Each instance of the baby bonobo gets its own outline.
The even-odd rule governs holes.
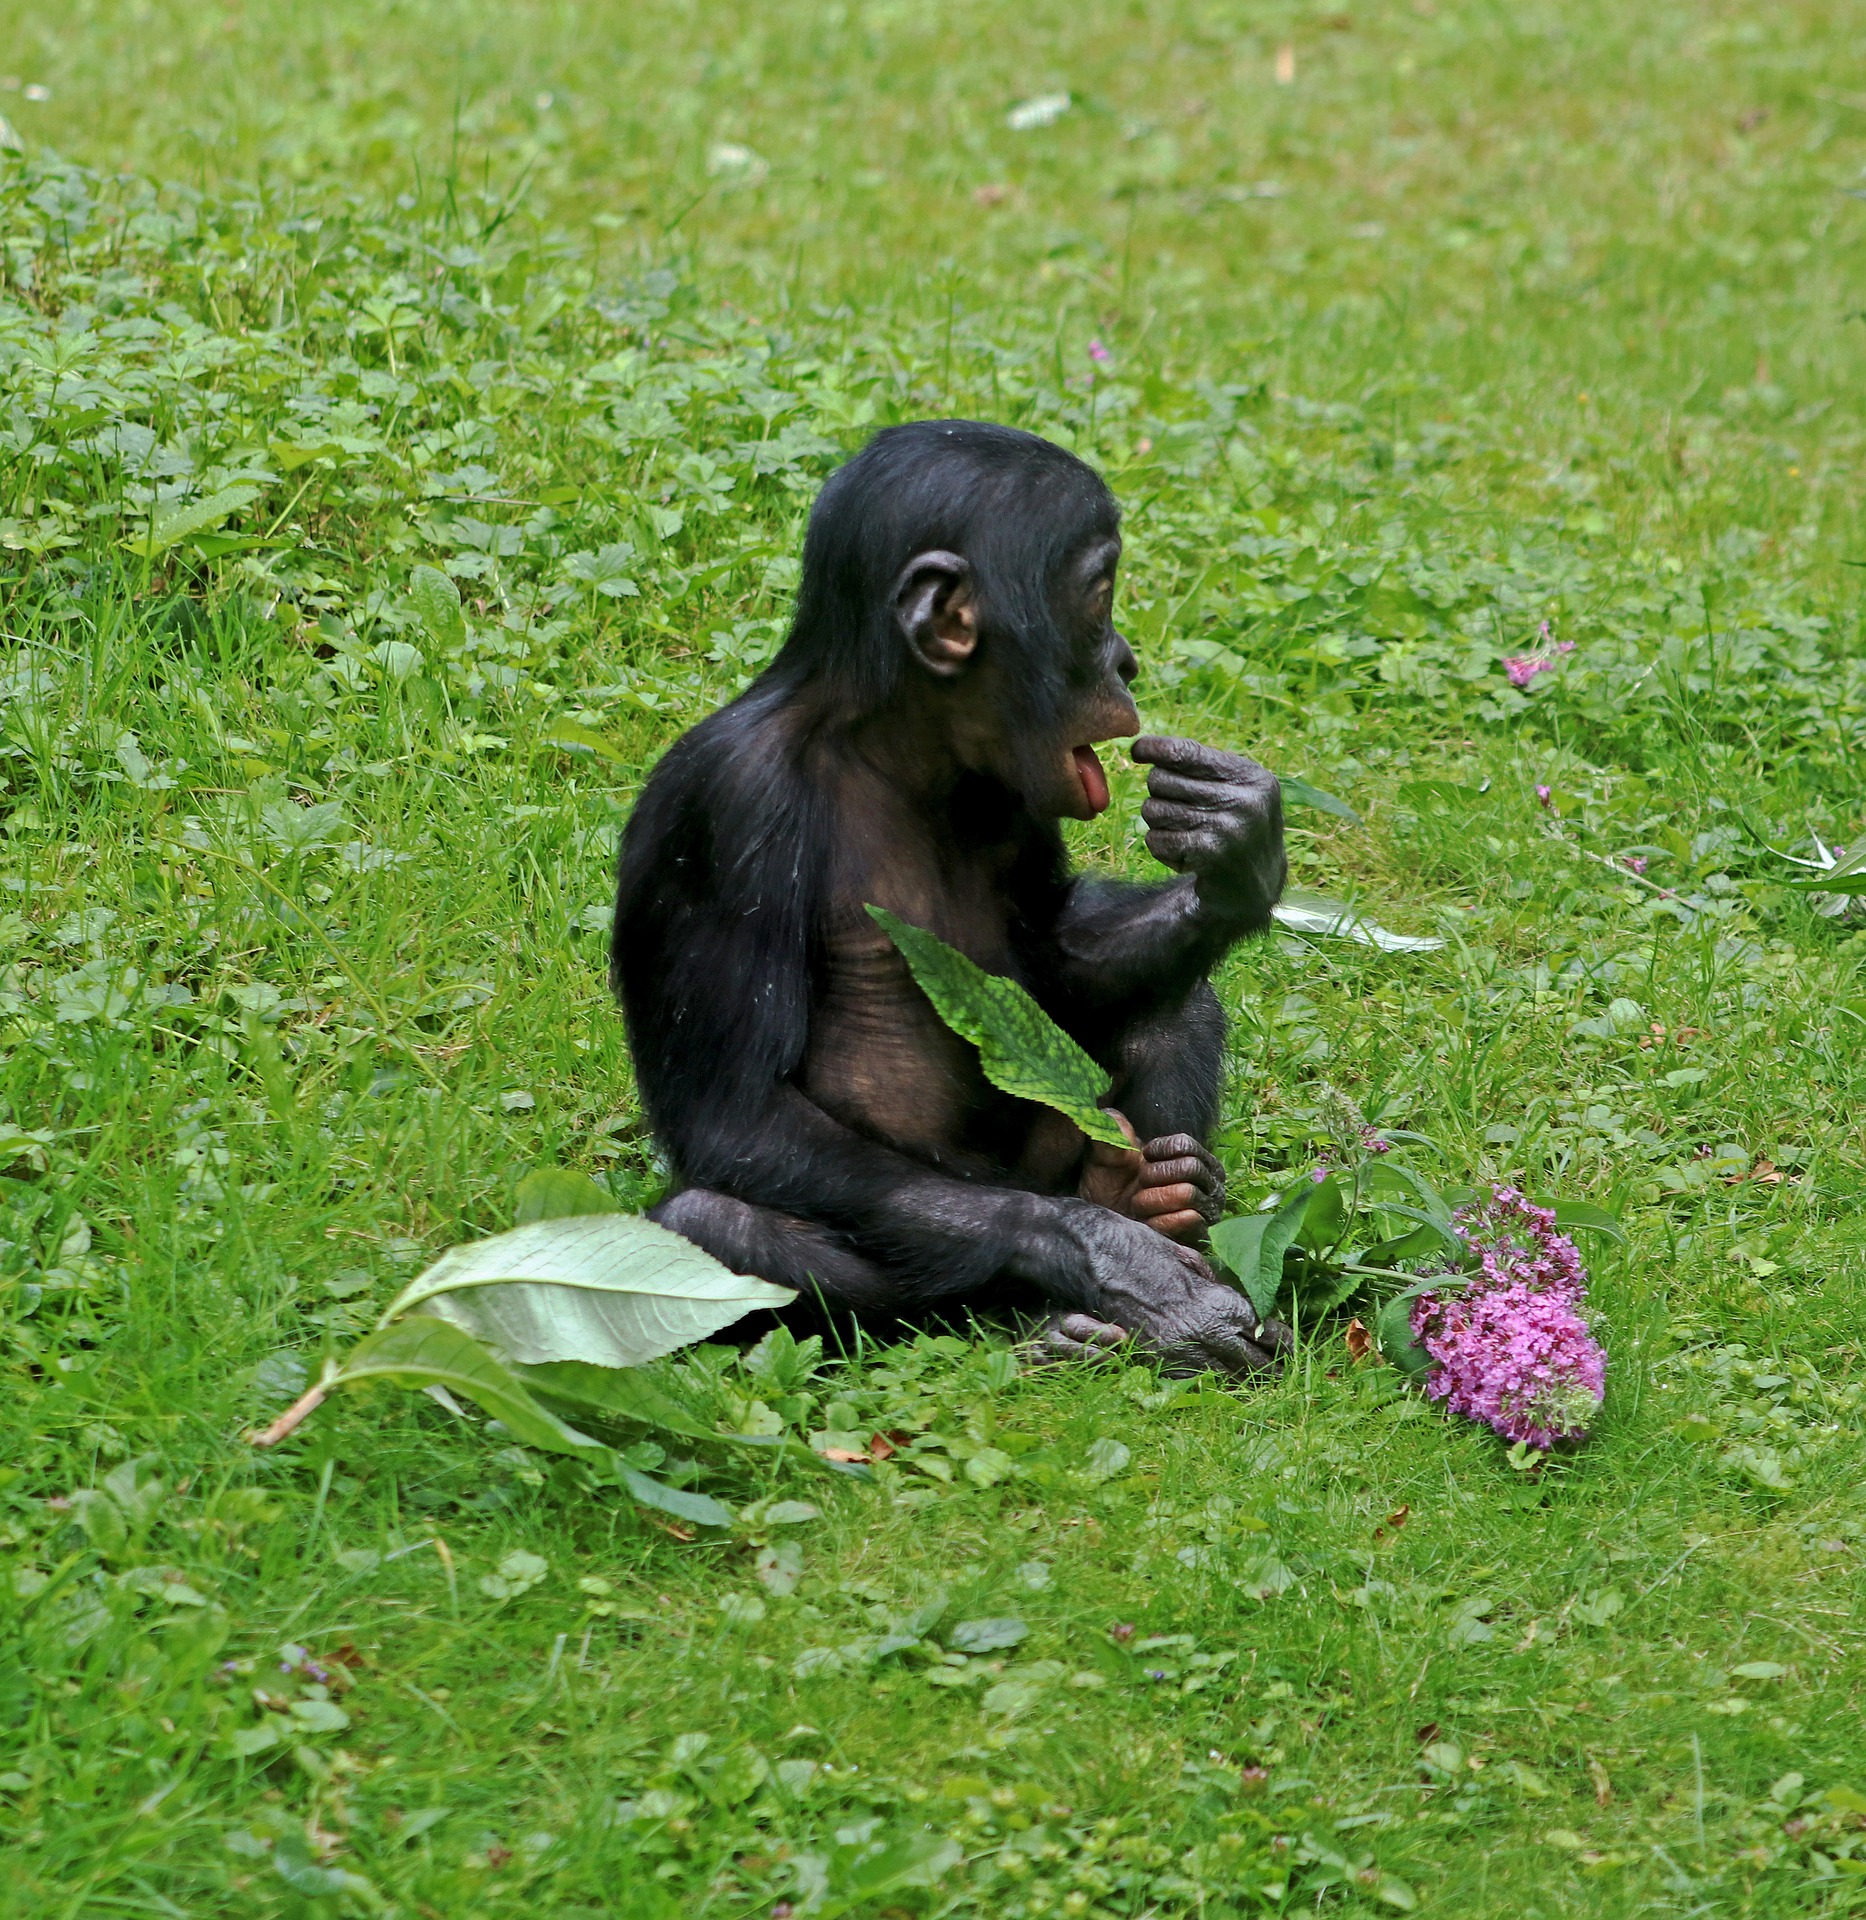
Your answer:
[[[1100,814],[1110,794],[1095,744],[1136,734],[1135,656],[1112,622],[1120,511],[1100,477],[1075,457],[1036,436],[994,425],[940,420],[886,429],[827,482],[809,521],[795,622],[778,657],[743,695],[677,740],[651,775],[623,837],[612,959],[648,1118],[676,1174],[676,1189],[653,1216],[735,1269],[819,1296],[826,1307],[893,1318],[938,1306],[1043,1304],[1043,1345],[1055,1356],[1091,1354],[1131,1338],[1174,1370],[1243,1372],[1269,1365],[1282,1341],[1191,1247],[1222,1207],[1223,1175],[1205,1142],[1216,1120],[1225,1028],[1207,976],[1234,942],[1266,928],[1286,874],[1278,782],[1252,760],[1178,739],[1140,738],[1132,755],[1149,766],[1148,848],[1180,877],[1142,886],[1072,874],[1058,822]],[[864,904],[871,901],[934,933],[992,972],[1014,977],[1107,1069],[1135,1148],[1090,1147],[1071,1121],[990,1086],[971,1046],[946,1029]]]

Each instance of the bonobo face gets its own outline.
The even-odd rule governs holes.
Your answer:
[[[1024,778],[1018,782],[1034,811],[1054,816],[1091,819],[1108,806],[1109,786],[1094,747],[1100,742],[1135,735],[1141,722],[1129,688],[1139,669],[1134,654],[1113,623],[1115,576],[1121,549],[1118,537],[1093,542],[1065,570],[1057,591],[1056,622],[1070,642],[1060,726],[1046,747],[1034,741],[1023,744]]]
[[[989,609],[982,609],[973,569],[962,556],[941,550],[922,553],[904,570],[893,597],[896,619],[915,657],[941,687],[933,706],[950,755],[967,770],[990,774],[1022,797],[1031,810],[1045,817],[1091,819],[1108,805],[1109,788],[1094,745],[1139,732],[1139,715],[1127,687],[1138,671],[1135,656],[1112,622],[1114,584],[1121,548],[1118,536],[1091,537],[1058,571],[1049,593],[1054,634],[1033,636],[1021,649],[1005,635],[994,645]]]

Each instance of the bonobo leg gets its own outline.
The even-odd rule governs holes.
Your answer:
[[[1210,982],[1200,981],[1179,1005],[1148,1012],[1116,1035],[1104,1055],[1113,1073],[1112,1104],[1128,1117],[1143,1142],[1159,1136],[1185,1134],[1203,1142],[1216,1125],[1222,1084],[1225,1026],[1222,1010]]]
[[[826,1307],[890,1314],[899,1310],[900,1286],[879,1266],[856,1252],[831,1231],[794,1215],[746,1203],[713,1190],[697,1187],[679,1192],[652,1209],[648,1217],[695,1243],[733,1271],[796,1289],[807,1299],[819,1299]]]

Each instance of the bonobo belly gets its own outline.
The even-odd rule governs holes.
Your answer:
[[[943,1025],[889,943],[873,950],[865,944],[833,955],[821,996],[812,1010],[810,1041],[801,1077],[801,1089],[830,1115],[853,1130],[946,1171],[1042,1191],[1073,1191],[1084,1137],[1062,1114],[1001,1094],[982,1076],[975,1048]]]

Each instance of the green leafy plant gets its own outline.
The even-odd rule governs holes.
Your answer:
[[[1303,1171],[1256,1213],[1229,1216],[1212,1227],[1211,1252],[1264,1318],[1279,1315],[1307,1324],[1361,1299],[1379,1304],[1382,1351],[1402,1365],[1420,1370],[1410,1332],[1393,1310],[1429,1288],[1455,1287],[1467,1250],[1453,1216],[1481,1198],[1476,1188],[1458,1185],[1441,1187],[1391,1153],[1395,1147],[1433,1147],[1425,1134],[1374,1126],[1342,1095],[1324,1088],[1323,1120],[1331,1135],[1327,1154]],[[1626,1237],[1613,1214],[1588,1202],[1550,1202],[1558,1227],[1596,1232],[1623,1243]]]

